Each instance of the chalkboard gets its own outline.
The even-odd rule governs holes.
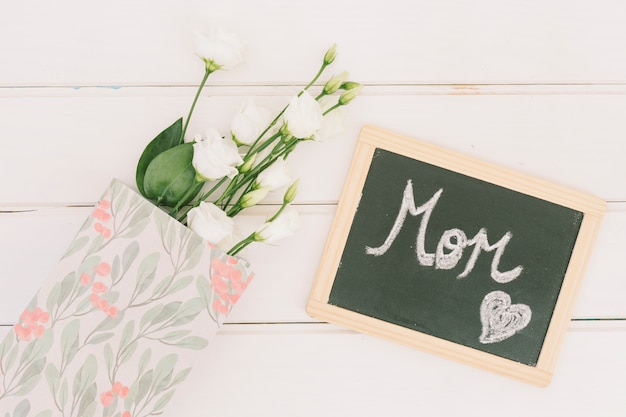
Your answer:
[[[551,379],[558,350],[570,319],[573,303],[593,241],[605,209],[605,202],[594,197],[367,125],[361,134],[307,308],[312,316],[453,358],[538,385],[547,385]]]

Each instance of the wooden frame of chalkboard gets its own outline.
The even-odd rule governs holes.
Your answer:
[[[551,381],[558,353],[569,323],[575,299],[606,205],[601,199],[410,138],[366,125],[361,132],[307,306],[307,313],[313,317],[440,355],[544,387]]]

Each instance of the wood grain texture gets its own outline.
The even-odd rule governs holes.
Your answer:
[[[189,130],[198,134],[210,126],[226,131],[230,117],[243,99],[252,95],[259,103],[276,109],[314,75],[324,51],[336,41],[340,52],[331,74],[349,70],[351,79],[364,83],[363,95],[346,109],[344,133],[332,141],[308,144],[293,155],[291,170],[303,180],[297,202],[305,220],[302,232],[277,246],[253,246],[245,254],[258,274],[209,352],[187,395],[176,398],[176,415],[248,415],[341,416],[416,415],[489,416],[488,410],[506,410],[507,415],[623,416],[625,411],[626,281],[621,260],[626,249],[622,236],[626,233],[626,126],[623,115],[626,105],[625,4],[618,0],[600,2],[553,0],[534,2],[480,0],[475,2],[321,0],[305,4],[283,0],[226,2],[195,0],[110,1],[100,4],[63,0],[54,3],[42,1],[8,4],[0,17],[0,325],[0,337],[5,334],[70,242],[103,189],[114,176],[132,186],[136,159],[149,139],[186,112],[202,73],[202,63],[193,52],[193,30],[214,21],[240,33],[248,45],[244,64],[211,77]],[[609,202],[561,350],[550,387],[541,389],[389,342],[318,322],[306,314],[305,307],[360,129],[368,123],[600,197]],[[242,218],[245,227],[251,227],[274,209],[263,205]]]

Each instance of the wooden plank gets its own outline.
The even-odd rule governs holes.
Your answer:
[[[299,322],[312,320],[305,312],[305,308],[334,213],[334,206],[298,206],[302,215],[303,229],[294,236],[274,246],[260,245],[252,246],[242,255],[252,263],[256,276],[235,310],[230,317],[230,322]],[[0,265],[5,289],[0,294],[0,323],[11,323],[20,313],[22,308],[28,303],[78,230],[91,208],[42,208],[20,213],[0,212]],[[626,291],[626,281],[620,260],[623,253],[623,243],[621,238],[626,232],[626,204],[609,204],[609,208],[601,227],[597,242],[592,254],[573,313],[574,318],[599,318],[626,317],[626,310],[622,296]],[[270,214],[273,209],[260,207],[252,210],[252,216],[242,216],[242,227],[251,228]]]
[[[306,81],[314,72],[325,49],[335,41],[340,45],[339,71],[347,69],[367,83],[528,83],[625,82],[626,60],[619,52],[626,32],[622,20],[626,6],[618,0],[608,0],[601,3],[579,2],[574,5],[565,0],[552,0],[540,2],[488,1],[467,3],[460,1],[444,2],[392,0],[383,3],[322,0],[309,4],[305,10],[298,4],[285,0],[275,0],[269,5],[249,0],[235,3],[196,0],[185,2],[185,8],[172,0],[127,2],[116,0],[103,5],[89,7],[77,0],[64,0],[56,3],[12,4],[0,19],[0,52],[3,56],[2,85],[98,85],[102,86],[184,84],[199,83],[203,66],[194,55],[192,32],[209,20],[234,28],[248,43],[246,65],[215,77],[222,83],[289,83]]]
[[[586,95],[496,95],[482,96],[408,95],[370,95],[366,92],[346,109],[345,129],[338,138],[321,143],[305,143],[289,158],[293,176],[302,177],[298,202],[337,202],[358,134],[363,124],[372,123],[453,150],[614,201],[625,201],[626,166],[621,157],[626,151],[626,125],[621,123],[620,108],[626,107],[626,94]],[[118,96],[92,97],[77,93],[75,97],[0,97],[0,110],[4,117],[0,129],[0,176],[13,180],[0,182],[0,197],[5,205],[94,202],[103,187],[115,176],[132,185],[137,159],[147,142],[171,122],[187,111],[191,98],[163,90],[163,96],[125,96],[121,90]],[[212,126],[226,133],[230,118],[242,101],[240,96],[221,96],[202,99],[189,131],[197,134]],[[258,96],[259,104],[279,109],[289,97]],[[319,169],[322,164],[333,169]],[[257,91],[251,87],[250,97]]]
[[[443,415],[484,416],[487,410],[503,410],[512,417],[524,417],[530,415],[565,415],[576,417],[595,415],[621,417],[626,406],[625,389],[626,360],[622,349],[626,342],[626,327],[616,322],[610,327],[597,323],[587,323],[570,326],[553,382],[549,387],[541,389],[398,345],[329,325],[268,325],[224,326],[207,352],[206,360],[196,366],[183,387],[178,390],[170,407],[178,413],[193,417],[213,414],[226,417],[249,414],[252,409],[257,416],[283,415],[314,416],[358,416],[403,415],[419,406],[419,413],[427,415]],[[0,338],[10,330],[4,326],[0,331]],[[200,397],[204,406],[198,407]]]

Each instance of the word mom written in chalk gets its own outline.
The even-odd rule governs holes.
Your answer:
[[[465,278],[471,273],[481,252],[491,252],[495,250],[491,265],[491,276],[497,283],[508,283],[519,277],[523,270],[522,265],[505,272],[498,271],[500,260],[508,243],[512,237],[511,232],[507,232],[499,241],[492,245],[489,244],[486,229],[482,227],[472,239],[468,239],[465,233],[457,228],[446,230],[442,235],[438,243],[435,253],[427,253],[425,247],[425,239],[430,217],[439,199],[443,193],[443,189],[438,190],[428,201],[420,206],[416,207],[412,183],[409,179],[403,193],[402,203],[396,219],[383,244],[377,247],[366,246],[367,255],[380,256],[384,255],[391,246],[401,230],[408,214],[415,217],[421,214],[422,216],[416,240],[416,253],[419,264],[423,266],[433,266],[437,269],[449,270],[455,267],[463,256],[463,251],[467,248],[473,246],[471,255],[463,271],[457,278]]]

